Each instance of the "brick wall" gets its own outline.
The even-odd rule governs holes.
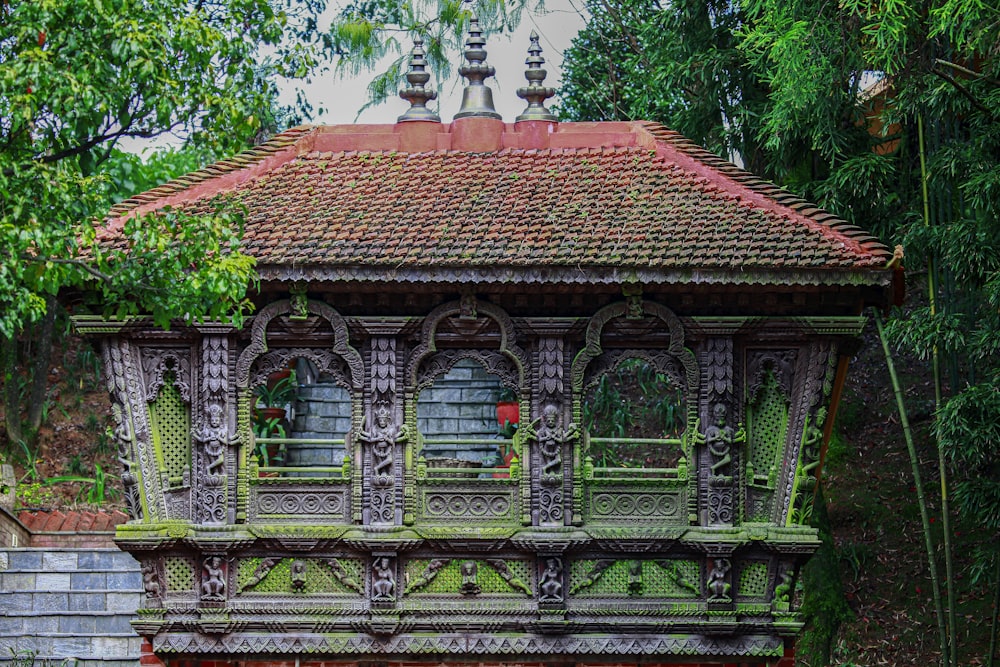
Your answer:
[[[24,526],[4,507],[0,507],[0,547],[23,547],[29,545],[30,539],[30,534]]]

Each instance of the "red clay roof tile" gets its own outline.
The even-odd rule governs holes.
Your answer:
[[[113,214],[123,216],[171,205],[210,211],[210,198],[221,193],[236,196],[248,210],[243,249],[262,265],[421,270],[445,266],[480,268],[611,267],[655,270],[698,269],[872,269],[884,266],[891,253],[867,233],[736,167],[661,126],[645,123],[564,123],[546,137],[552,148],[512,148],[474,153],[456,149],[409,153],[395,149],[399,142],[397,125],[293,129],[252,151],[160,187],[115,207]],[[449,126],[442,124],[437,145],[447,145]],[[513,136],[504,145],[523,145],[527,139]],[[506,134],[515,135],[518,126],[506,126]]]

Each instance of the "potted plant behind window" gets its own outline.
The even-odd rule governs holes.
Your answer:
[[[261,468],[284,465],[286,455],[286,448],[284,443],[269,442],[265,443],[260,440],[267,438],[286,438],[286,433],[282,419],[276,418],[271,418],[266,420],[258,419],[255,430],[256,439],[254,453]],[[276,472],[269,475],[262,472],[259,476],[269,476],[276,475]]]
[[[286,426],[287,407],[297,399],[297,387],[295,373],[292,372],[273,381],[269,381],[257,387],[255,393],[257,400],[254,410],[254,432],[257,439],[285,438],[287,434]],[[284,464],[286,446],[282,443],[257,443],[255,453],[261,466],[266,467]]]
[[[296,377],[293,371],[292,373],[277,380],[258,386],[255,391],[257,398],[255,410],[260,419],[270,419],[274,418],[283,419],[287,412],[287,406],[295,401],[297,397]]]

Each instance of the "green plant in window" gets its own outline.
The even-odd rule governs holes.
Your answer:
[[[254,453],[261,467],[279,466],[284,463],[286,456],[285,443],[264,442],[263,439],[284,439],[287,435],[282,418],[258,418],[255,424],[255,433],[256,439]]]
[[[294,370],[289,376],[283,377],[272,383],[266,383],[261,385],[256,388],[255,393],[258,399],[258,403],[263,406],[279,407],[284,406],[295,401],[297,397],[297,389],[296,378]]]
[[[672,382],[669,376],[644,359],[632,358],[623,360],[615,369],[603,374],[591,388],[582,406],[582,421],[591,438],[613,440],[609,442],[593,443],[590,452],[598,467],[673,467],[677,462],[679,450],[637,440],[662,439],[678,439],[686,426],[686,411],[683,391]]]

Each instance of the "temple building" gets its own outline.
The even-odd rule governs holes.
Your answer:
[[[209,212],[220,195],[238,201],[247,211],[243,251],[256,258],[260,283],[249,294],[257,309],[243,328],[210,322],[162,330],[142,319],[116,321],[78,314],[75,326],[101,342],[131,518],[116,540],[142,564],[146,600],[133,625],[167,666],[213,662],[349,665],[650,664],[785,664],[801,623],[796,579],[819,540],[808,522],[825,443],[866,307],[886,307],[893,289],[888,250],[870,235],[650,122],[561,123],[544,105],[551,95],[536,37],[528,49],[524,113],[507,123],[494,111],[484,41],[473,19],[461,73],[468,79],[461,111],[444,123],[426,105],[434,96],[419,42],[401,95],[411,106],[394,125],[297,126],[250,150],[135,197],[113,208],[107,233],[111,243],[126,218],[167,207]]]

